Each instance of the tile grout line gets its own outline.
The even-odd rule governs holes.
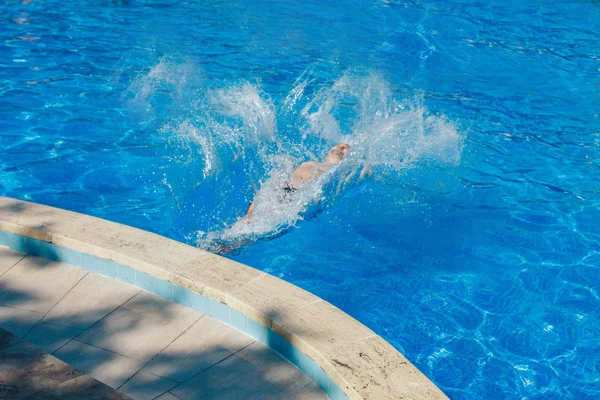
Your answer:
[[[320,298],[316,300],[308,303],[303,306],[296,308],[299,310],[304,308],[318,303],[323,301],[323,299],[320,299]]]
[[[72,290],[90,273],[86,271],[86,272],[69,290],[51,307],[38,322],[31,327],[23,337],[24,338],[36,327],[41,323],[44,319]]]
[[[175,389],[184,383],[190,381],[190,380],[195,378],[201,374],[214,367],[225,361],[235,355],[252,345],[258,341],[254,340],[252,342],[236,351],[231,353],[231,354],[221,360],[210,366],[200,371],[184,380],[184,381],[180,382],[175,386],[170,389],[166,392],[165,393],[169,392],[174,389]]]
[[[170,390],[168,391],[160,394],[160,395],[153,398],[151,399],[154,400],[158,399],[162,396],[168,393],[174,397],[179,400],[184,400],[181,397],[177,396],[174,394],[170,392]]]
[[[18,264],[24,259],[28,256],[27,255],[26,253],[23,253],[23,256],[13,265],[7,270],[1,274],[0,273],[0,278],[6,274],[10,271]],[[12,250],[11,248],[7,247],[7,248]]]
[[[250,284],[256,280],[257,280],[262,277],[266,275],[266,272],[262,272],[259,276],[257,276],[249,281],[243,284],[242,286],[245,286]]]
[[[134,361],[140,362],[140,360],[135,359],[126,355],[110,350],[93,344],[78,340],[74,337],[70,342],[75,341],[104,351],[123,357],[128,359]],[[92,375],[92,378],[97,379],[93,377]]]
[[[196,320],[187,328],[180,334],[164,347],[149,360],[143,364],[141,368],[135,372],[135,373],[119,386],[116,390],[118,390],[122,387],[128,382],[135,376],[151,362],[157,357],[167,348],[172,344],[179,338],[188,331],[206,315],[205,313]],[[166,378],[160,376],[158,377],[173,381],[170,379]]]
[[[77,340],[82,334],[106,318],[145,290],[140,290],[139,292],[107,314],[107,315],[87,328],[83,330],[52,353],[54,354],[74,340],[119,355],[138,361],[140,361],[123,355],[119,353],[108,350],[101,347]],[[124,386],[128,382],[175,341],[185,333],[207,314],[203,312],[203,315],[195,321],[185,330],[162,349],[121,385],[117,389],[117,390]],[[45,313],[43,317],[24,335],[27,336],[34,328],[43,323],[44,318],[76,287],[89,273],[87,270],[84,276],[74,285],[67,292],[49,311]],[[187,379],[185,382],[201,374],[231,357],[256,342],[256,339],[254,341],[214,364],[208,367]],[[28,256],[28,254],[24,254],[19,260],[0,276],[0,277],[12,269]],[[264,272],[247,282],[244,286],[249,284],[267,275]],[[321,302],[323,299],[318,299],[298,308],[302,308]],[[231,318],[231,307],[227,305],[228,319],[229,321]],[[179,386],[184,382],[180,382],[172,388],[160,395],[163,395]],[[287,358],[280,355],[284,360],[289,362],[298,369],[300,368],[289,361]],[[171,284],[171,299],[167,299],[172,301],[174,286]],[[154,292],[155,280],[154,278],[152,281],[152,293]],[[358,340],[362,340],[378,335],[369,335]],[[314,382],[314,379],[310,379],[312,380],[299,390],[302,390],[312,382]],[[247,329],[248,321],[248,317],[246,317],[244,321]],[[168,381],[175,382],[167,378],[160,377]],[[134,275],[134,282],[137,282],[137,276]],[[328,391],[331,381],[331,377],[327,388]],[[82,265],[77,268],[85,270]],[[246,329],[241,333],[247,334]],[[137,273],[138,272],[135,268],[131,268]],[[49,325],[62,326],[57,324],[51,324]],[[64,326],[67,328],[72,328],[68,326]],[[230,325],[230,321],[226,324]],[[130,284],[132,286],[136,285]]]
[[[309,382],[304,386],[297,391],[298,393],[302,391],[306,388],[313,383],[317,384],[316,383],[312,377],[310,382]]]
[[[85,329],[83,329],[80,333],[69,340],[53,352],[50,354],[53,355],[57,353],[57,352],[74,340],[75,340],[88,330],[98,324],[119,309],[125,304],[130,301],[142,292],[141,288],[140,291],[131,297],[113,310],[99,320],[94,323]],[[81,342],[84,343],[86,342]]]

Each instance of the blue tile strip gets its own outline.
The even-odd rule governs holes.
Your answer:
[[[45,242],[44,241],[43,248],[43,257],[55,261],[60,261],[60,257],[59,246],[56,245],[51,243]]]
[[[172,290],[173,285],[169,282],[156,278],[154,278],[154,293],[164,298],[171,300],[173,295]]]
[[[315,362],[278,334],[239,312],[222,303],[208,298],[124,265],[118,264],[112,261],[36,239],[23,236],[9,232],[0,231],[0,246],[4,245],[15,250],[80,267],[88,271],[96,272],[111,278],[117,279],[176,302],[192,308],[200,312],[208,314],[219,320],[227,323],[257,340],[267,345],[297,367],[315,382],[331,400],[349,400],[343,392]]]
[[[203,313],[208,314],[209,314],[210,310],[210,303],[209,299],[199,294],[195,293],[191,293],[191,307],[196,310]]]
[[[59,246],[60,261],[74,266],[81,267],[82,263],[82,253],[65,247]]]
[[[295,365],[303,372],[312,379],[314,379],[316,369],[316,365],[315,361],[303,353],[299,352],[297,363]]]
[[[129,284],[135,284],[135,270],[129,267],[120,264],[118,265],[117,274],[117,279]]]
[[[42,256],[43,242],[37,239],[27,237],[26,239],[25,237],[25,252],[32,255],[37,256]]]
[[[81,267],[86,270],[92,272],[98,272],[98,269],[99,259],[95,256],[84,253],[81,253]]]
[[[325,373],[323,369],[318,366],[316,366],[316,371],[314,379],[315,383],[318,385],[325,394],[328,394],[328,392],[330,380],[329,376]]]
[[[114,262],[109,260],[103,259],[99,259],[98,268],[98,273],[113,279],[116,279],[117,275],[117,263]]]
[[[247,326],[246,333],[258,341],[266,344],[266,327],[253,320],[249,317],[247,320]]]
[[[210,315],[215,318],[219,320],[224,322],[229,323],[229,307],[226,305],[217,301],[210,299]]]
[[[173,301],[191,308],[191,291],[188,290],[175,285],[173,287]]]
[[[8,247],[21,252],[25,252],[25,239],[23,236],[11,233],[6,233],[7,239],[6,237]]]
[[[339,387],[332,382],[330,382],[329,392],[328,395],[331,400],[348,400],[348,398]]]
[[[246,332],[246,323],[247,317],[243,314],[235,310],[230,308],[229,313],[229,323],[234,327],[242,332]]]

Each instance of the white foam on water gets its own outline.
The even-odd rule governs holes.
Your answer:
[[[223,225],[197,232],[198,247],[215,251],[230,251],[261,238],[269,238],[297,225],[312,207],[323,206],[342,193],[347,186],[357,184],[368,176],[392,183],[400,179],[405,170],[421,164],[456,164],[460,162],[463,140],[455,125],[443,116],[431,115],[419,97],[397,99],[388,83],[377,75],[347,73],[328,86],[318,86],[306,71],[277,105],[257,83],[243,82],[217,87],[204,87],[194,92],[193,104],[187,109],[186,114],[165,123],[162,130],[175,150],[186,152],[195,165],[202,166],[202,182],[210,182],[220,196],[222,204],[217,206],[220,210],[235,209],[228,201],[234,191],[227,176],[235,173],[244,186],[245,200],[249,204],[254,197],[254,213],[244,220],[243,215],[230,215]],[[314,160],[322,162],[332,146],[345,142],[352,147],[348,156],[313,182],[303,185],[293,194],[286,194],[282,188],[288,183],[295,168],[305,161]],[[186,89],[172,82],[172,77],[190,65],[172,67],[162,60],[145,76],[137,78],[130,88],[135,101],[148,102],[153,92],[164,83],[173,85],[175,94]],[[188,187],[180,190],[194,190]]]

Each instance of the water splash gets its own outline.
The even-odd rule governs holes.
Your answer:
[[[201,168],[201,181],[194,185],[181,186],[173,191],[184,193],[196,190],[200,186],[220,199],[218,210],[207,210],[208,214],[221,216],[218,221],[208,215],[200,216],[199,225],[208,223],[208,229],[198,231],[196,241],[199,247],[215,251],[229,251],[261,238],[269,238],[297,225],[311,209],[327,206],[349,186],[356,185],[368,175],[392,184],[399,181],[403,172],[422,163],[443,163],[458,164],[464,139],[454,124],[442,116],[430,115],[421,98],[397,99],[388,83],[380,77],[370,74],[347,73],[328,86],[324,86],[307,71],[296,80],[288,94],[279,100],[271,98],[258,83],[243,82],[218,86],[207,85],[194,91],[194,98],[183,114],[167,121],[161,129],[174,153],[181,151],[191,168]],[[315,160],[322,162],[330,148],[339,143],[347,143],[352,147],[348,157],[309,184],[302,185],[294,194],[286,194],[282,189],[289,181],[293,171],[304,161]],[[170,76],[177,73],[179,66],[173,68],[161,61],[146,77],[135,80],[134,99],[150,100],[153,90],[165,83],[171,84]],[[242,218],[248,205],[254,199],[254,212],[250,218]],[[166,178],[174,189],[173,181],[181,178],[175,176]],[[174,87],[175,95],[186,88]]]

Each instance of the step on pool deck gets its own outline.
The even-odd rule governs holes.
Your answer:
[[[207,315],[122,282],[62,263],[28,255],[0,246],[0,327],[8,331],[103,383],[134,399],[279,399],[327,399],[313,380],[268,347],[243,333]]]

